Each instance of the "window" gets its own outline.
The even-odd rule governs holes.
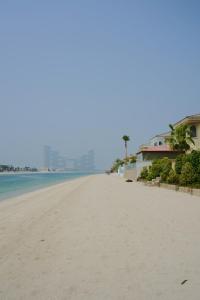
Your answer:
[[[197,137],[196,128],[197,127],[193,125],[190,127],[191,135],[193,137]]]

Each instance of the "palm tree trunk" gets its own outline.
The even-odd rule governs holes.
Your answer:
[[[125,140],[125,156],[126,160],[128,156],[127,147],[127,142]]]

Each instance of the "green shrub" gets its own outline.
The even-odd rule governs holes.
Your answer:
[[[190,162],[186,162],[182,168],[182,170],[180,176],[180,184],[183,185],[187,186],[192,184],[194,182],[195,174],[191,163]]]
[[[190,186],[195,189],[200,189],[200,183],[195,183]]]
[[[161,160],[159,159],[154,161],[153,160],[151,168],[149,170],[149,174],[152,178],[153,179],[160,176],[160,175],[162,171]]]
[[[143,168],[140,175],[141,179],[147,179],[148,175],[148,168],[147,167],[143,167]]]
[[[180,177],[180,181],[181,185],[190,185],[195,183],[196,184],[200,183],[200,151],[196,151],[194,150],[189,154],[182,154],[178,156],[177,155],[175,166],[176,173],[181,175]],[[187,173],[185,169],[187,169],[189,173],[190,174],[185,174]],[[189,166],[190,164],[190,168]]]
[[[195,172],[198,172],[200,164],[200,151],[195,151],[194,149],[190,154],[186,155],[188,156],[188,161],[191,163],[193,168]]]
[[[179,182],[179,175],[177,174],[176,173],[173,169],[171,169],[167,178],[167,183],[172,184],[178,184]]]
[[[162,169],[160,174],[161,178],[161,179],[164,183],[167,179],[171,170],[172,170],[172,165],[171,161],[167,158],[164,158],[160,161],[161,165],[161,169]]]
[[[170,160],[166,157],[165,158],[154,160],[151,167],[149,170],[149,178],[152,178],[148,180],[156,179],[155,178],[160,176],[162,181],[166,181],[170,171],[172,167],[172,164]]]
[[[122,160],[118,159],[116,159],[112,166],[110,170],[112,172],[117,172],[119,167],[122,166],[123,166],[124,162]]]
[[[134,163],[136,162],[136,156],[132,155],[129,157],[129,163],[133,164]]]
[[[150,181],[155,178],[153,173],[150,171],[148,173],[147,180]]]
[[[181,173],[183,166],[187,161],[187,159],[188,159],[186,154],[181,154],[176,157],[175,166],[175,170],[176,174],[181,174]]]
[[[188,159],[188,160],[191,164],[195,174],[194,173],[194,177],[193,182],[196,183],[200,183],[200,151],[192,151],[191,153],[187,155]]]

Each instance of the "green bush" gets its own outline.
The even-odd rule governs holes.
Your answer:
[[[180,175],[186,171],[182,169],[185,167],[186,163],[188,169],[188,165],[187,163],[190,163],[190,165],[192,168],[192,177],[187,184],[191,184],[195,183],[196,184],[200,183],[200,151],[196,151],[194,150],[189,154],[182,154],[176,157],[175,170],[177,174],[181,174]],[[185,175],[182,175],[181,178],[182,185],[186,184],[185,181]]]
[[[118,159],[116,159],[112,166],[110,170],[112,172],[117,172],[119,167],[122,166],[123,166],[124,162],[122,160]]]
[[[166,157],[165,158],[154,160],[156,161],[153,161],[152,165],[149,169],[148,181],[156,178],[157,177],[161,177],[162,182],[163,181],[166,181],[172,167],[172,164],[170,160]]]
[[[154,161],[153,160],[152,165],[149,170],[149,175],[151,175],[152,179],[153,179],[160,176],[160,175],[162,171],[161,160],[159,159]]]
[[[129,157],[129,163],[133,164],[134,163],[136,162],[136,156],[132,155]]]
[[[140,178],[143,179],[147,179],[148,175],[148,168],[147,167],[143,167],[142,172],[141,170]]]
[[[188,160],[191,164],[194,171],[194,177],[193,182],[196,183],[200,183],[200,151],[193,151],[189,154],[188,155]]]
[[[161,168],[162,170],[160,174],[161,178],[161,179],[164,183],[167,179],[171,170],[172,170],[172,165],[171,161],[167,158],[163,158],[161,161]]]
[[[187,159],[188,159],[186,154],[181,154],[176,157],[175,166],[175,170],[176,174],[181,174],[181,173],[183,166],[187,161]]]
[[[147,180],[150,181],[155,178],[152,172],[150,170],[148,173]]]
[[[194,171],[191,163],[190,162],[186,162],[182,168],[182,170],[180,176],[180,184],[184,186],[186,186],[191,185],[194,181],[195,176],[195,172]]]
[[[188,161],[191,163],[193,168],[195,172],[198,172],[199,171],[200,161],[200,151],[195,151],[193,150],[190,154],[186,155],[188,156]]]
[[[178,184],[179,182],[179,175],[177,174],[176,173],[173,169],[171,169],[167,178],[167,183],[172,184]]]

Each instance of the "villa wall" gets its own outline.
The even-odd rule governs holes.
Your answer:
[[[128,165],[124,168],[124,172],[123,177],[127,179],[136,180],[137,180],[138,177],[140,177],[141,172],[143,168],[143,167],[147,167],[151,165],[153,163],[150,161],[137,161],[136,163]]]
[[[162,151],[164,152],[144,152],[143,155],[143,160],[146,161],[152,161],[156,159],[160,159],[166,157],[168,157],[170,159],[174,159],[181,153],[175,152],[166,152]]]
[[[117,172],[119,176],[123,177],[125,172],[125,170],[124,166],[121,166],[118,168],[118,172]]]
[[[195,147],[193,146],[191,147],[194,147],[196,149],[200,149],[200,123],[198,124],[196,124],[196,129],[197,137],[194,137],[193,139],[195,143]]]
[[[165,138],[161,136],[158,136],[154,137],[151,139],[149,144],[152,146],[157,146],[167,144],[165,142]]]
[[[195,145],[191,143],[190,145],[191,149],[198,150],[200,150],[200,121],[196,122],[191,122],[186,120],[186,121],[181,123],[177,123],[175,126],[175,128],[180,125],[182,124],[186,124],[186,125],[190,126],[194,125],[196,128],[196,137],[193,137],[193,138]]]
[[[133,169],[131,169],[125,170],[124,174],[124,178],[134,180],[138,179],[137,178],[137,169],[135,168]]]

